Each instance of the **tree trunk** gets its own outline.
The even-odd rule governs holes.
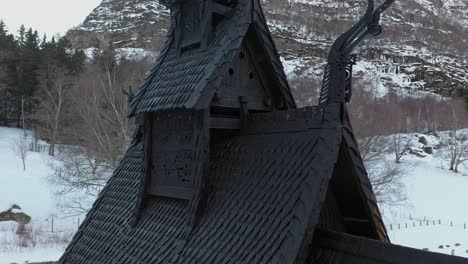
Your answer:
[[[2,112],[3,118],[3,122],[4,126],[7,126],[8,124],[7,117],[8,119],[7,102],[7,97],[8,93],[6,92],[6,88],[5,90],[3,102],[3,114]]]
[[[51,142],[51,143],[49,147],[49,156],[53,156],[51,157],[55,156],[55,140],[54,140],[52,141]]]
[[[21,113],[22,117],[21,115],[22,121],[22,127],[24,135],[25,138],[27,136],[25,128],[25,122],[24,107],[24,97],[22,97],[21,100]]]

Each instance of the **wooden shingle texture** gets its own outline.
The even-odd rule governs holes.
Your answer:
[[[141,180],[142,144],[136,141],[129,149],[121,164],[98,199],[62,258],[60,263],[251,263],[292,263],[300,250],[301,238],[310,224],[316,224],[338,149],[329,147],[340,143],[340,136],[336,128],[324,129],[316,126],[320,123],[317,110],[310,108],[287,113],[254,117],[247,135],[235,137],[215,151],[206,183],[210,194],[208,198],[205,212],[188,240],[180,243],[188,201],[153,196],[148,199],[138,222],[135,226],[131,225],[133,207],[139,198]],[[275,124],[278,120],[289,121],[288,126],[280,127],[268,124]],[[259,129],[267,133],[258,133]]]
[[[216,32],[214,38],[206,49],[198,48],[189,49],[178,55],[174,29],[169,30],[168,38],[165,45],[154,66],[150,71],[130,107],[130,116],[146,112],[152,112],[167,109],[206,107],[206,105],[197,105],[200,99],[211,97],[214,92],[210,83],[214,82],[222,73],[218,70],[227,66],[233,61],[247,34],[249,28],[254,28],[259,38],[270,64],[273,68],[280,91],[286,99],[286,104],[292,107],[295,106],[279,56],[268,29],[265,18],[260,6],[259,0],[239,0],[233,9],[228,13]]]

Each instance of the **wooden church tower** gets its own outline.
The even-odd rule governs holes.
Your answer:
[[[381,14],[394,0],[388,0],[376,9],[371,0],[365,15],[354,27],[339,38],[332,47],[324,79],[319,106],[296,109],[278,53],[269,31],[259,0],[166,0],[162,3],[171,9],[172,25],[165,46],[138,93],[131,102],[129,116],[136,117],[138,127],[133,140],[123,160],[93,206],[59,262],[68,264],[105,263],[272,263],[349,264],[468,263],[463,259],[391,245],[384,225],[350,125],[346,104],[351,98],[351,82],[354,59],[350,51],[369,34],[376,35],[380,33],[379,19]]]

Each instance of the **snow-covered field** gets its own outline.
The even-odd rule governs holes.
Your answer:
[[[0,127],[0,212],[5,211],[13,204],[19,205],[24,213],[32,217],[31,222],[26,226],[30,234],[26,237],[20,237],[16,234],[17,222],[0,222],[0,264],[18,263],[58,260],[77,228],[80,217],[64,218],[56,208],[57,197],[54,196],[53,189],[48,185],[47,178],[51,172],[49,165],[50,159],[46,153],[30,152],[26,160],[26,171],[24,171],[21,159],[16,155],[12,147],[13,143],[23,136],[23,131],[18,129]]]
[[[405,155],[402,160],[403,164],[414,164],[414,169],[404,180],[409,196],[408,206],[393,208],[383,208],[383,213],[391,239],[393,243],[411,247],[460,256],[468,257],[468,192],[468,169],[462,167],[459,173],[450,172],[447,168],[448,164],[442,158],[445,148],[437,149],[437,146],[448,138],[448,132],[438,134],[440,138],[424,135],[428,143],[424,146],[417,141],[421,135],[414,134],[405,136],[414,138],[411,147],[415,150],[424,147],[434,147],[434,154],[422,154],[426,157],[420,157],[410,154]],[[83,217],[63,218],[57,206],[53,188],[48,183],[47,179],[51,171],[49,164],[51,160],[46,153],[30,152],[26,162],[26,171],[23,171],[21,160],[14,153],[11,147],[12,142],[22,136],[22,131],[18,129],[0,127],[0,211],[7,210],[13,203],[21,206],[23,212],[31,216],[33,221],[26,226],[31,235],[25,239],[15,234],[17,224],[13,222],[0,222],[0,264],[21,263],[58,260]]]
[[[392,243],[442,253],[468,257],[468,169],[463,166],[459,168],[459,173],[448,170],[449,161],[443,157],[447,151],[447,146],[443,146],[449,138],[449,132],[441,132],[438,137],[418,134],[406,135],[413,138],[410,148],[419,149],[426,146],[434,148],[434,154],[422,154],[426,157],[420,157],[410,154],[404,155],[402,165],[412,165],[413,169],[404,179],[409,198],[407,206],[392,209],[384,208],[383,213]],[[428,143],[424,145],[418,142],[419,136],[424,136]],[[439,150],[437,146],[442,146]]]

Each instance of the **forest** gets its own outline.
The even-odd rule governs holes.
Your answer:
[[[96,49],[88,58],[83,50],[72,49],[69,42],[65,38],[40,36],[38,32],[32,29],[27,29],[23,26],[14,34],[7,32],[5,24],[1,21],[0,29],[0,125],[20,128],[33,132],[35,139],[27,143],[31,150],[38,148],[37,141],[42,140],[48,143],[48,154],[64,162],[64,166],[57,170],[55,179],[68,191],[72,188],[94,188],[90,193],[98,192],[101,185],[105,183],[125,150],[130,139],[133,122],[126,117],[128,103],[128,92],[138,86],[143,79],[150,62],[146,59],[139,61],[132,61],[118,56],[112,47]]]

